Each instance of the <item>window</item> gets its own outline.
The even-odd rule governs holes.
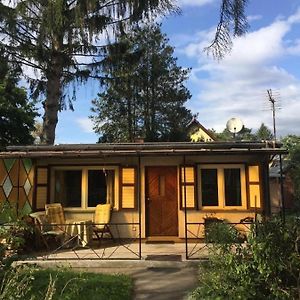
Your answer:
[[[57,202],[62,203],[63,206],[67,208],[93,208],[100,204],[111,203],[113,207],[116,202],[115,197],[118,193],[116,190],[117,186],[116,182],[116,177],[117,167],[107,167],[103,168],[97,167],[55,167],[53,173],[54,188],[52,188],[53,202]]]
[[[240,173],[240,169],[224,169],[225,190],[225,205],[228,206],[241,206],[241,190]]]
[[[55,202],[59,202],[65,207],[81,207],[81,199],[82,183],[81,185],[82,179],[82,170],[55,170]]]
[[[88,207],[94,207],[98,204],[113,203],[114,181],[114,170],[88,170]]]
[[[202,205],[205,206],[218,206],[218,192],[217,173],[217,169],[202,169],[201,172],[201,181]]]
[[[200,166],[200,193],[201,203],[203,208],[228,208],[226,209],[246,208],[246,188],[245,169],[244,165],[239,165],[233,164],[231,165],[206,165]]]

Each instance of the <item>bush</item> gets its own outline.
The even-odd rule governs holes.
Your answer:
[[[243,244],[234,242],[224,247],[224,243],[220,243],[212,244],[211,252],[209,261],[200,265],[200,278],[199,287],[194,291],[190,297],[192,299],[293,299],[300,297],[300,258],[299,254],[300,224],[298,220],[294,218],[284,225],[281,221],[275,218],[264,222],[255,224],[252,228],[248,238],[248,242]],[[225,234],[231,236],[231,229],[227,227],[230,231]],[[226,227],[222,227],[222,232],[226,232]],[[222,255],[219,254],[221,249]]]

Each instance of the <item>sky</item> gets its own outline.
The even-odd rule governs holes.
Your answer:
[[[298,0],[250,0],[246,11],[250,25],[248,32],[245,36],[233,39],[233,50],[222,61],[217,61],[203,52],[203,48],[209,44],[213,37],[218,21],[219,14],[220,0],[177,0],[181,10],[181,14],[161,18],[162,30],[168,36],[170,45],[176,48],[174,54],[178,59],[178,66],[193,68],[186,84],[193,97],[185,104],[193,113],[198,113],[198,120],[207,128],[213,128],[219,132],[225,128],[227,120],[233,117],[237,117],[241,119],[246,127],[251,128],[255,132],[263,122],[271,129],[272,125],[272,114],[266,91],[271,88],[274,98],[277,102],[276,117],[277,136],[292,134],[300,135],[300,4]],[[88,117],[91,113],[91,100],[96,97],[99,87],[98,82],[90,82],[87,86],[77,86],[77,99],[74,105],[74,111],[64,111],[59,114],[59,122],[57,126],[55,143],[97,143],[98,137],[93,131],[93,125]]]

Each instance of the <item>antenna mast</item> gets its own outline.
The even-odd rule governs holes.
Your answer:
[[[271,105],[273,120],[273,128],[274,140],[276,144],[276,122],[275,113],[276,109],[275,105],[276,101],[274,97],[273,98],[272,89],[268,89],[267,91],[269,99],[267,100],[270,101]]]

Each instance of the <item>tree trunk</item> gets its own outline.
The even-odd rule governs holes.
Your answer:
[[[41,144],[53,145],[55,140],[55,132],[56,126],[58,122],[58,113],[60,106],[61,92],[62,88],[61,85],[62,69],[62,64],[61,60],[58,55],[54,54],[52,60],[52,65],[47,73],[47,84],[46,99],[43,104],[44,108],[43,125],[43,129],[41,139]]]

